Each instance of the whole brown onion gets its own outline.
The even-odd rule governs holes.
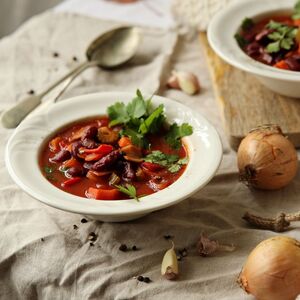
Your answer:
[[[242,141],[238,149],[237,155],[240,180],[244,182],[248,185],[256,188],[270,190],[279,189],[290,183],[297,173],[298,165],[297,153],[293,144],[284,136],[280,127],[276,125],[264,125],[252,130]]]
[[[283,236],[277,236],[268,239],[260,243],[250,254],[240,274],[239,275],[238,282],[245,291],[255,296],[257,300],[295,300],[300,293],[300,243],[295,239]]]

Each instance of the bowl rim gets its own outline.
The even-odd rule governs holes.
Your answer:
[[[78,109],[83,107],[88,101],[95,102],[99,99],[115,99],[114,101],[106,100],[112,104],[119,100],[127,103],[129,98],[133,98],[133,93],[119,92],[103,92],[76,96],[51,105],[38,113],[27,118],[18,126],[7,142],[5,154],[5,161],[8,171],[12,178],[25,192],[41,202],[53,207],[63,210],[76,213],[99,216],[112,216],[136,215],[164,208],[177,203],[188,197],[196,192],[209,182],[216,172],[221,162],[222,156],[222,146],[220,138],[216,130],[201,114],[197,113],[190,108],[180,103],[170,99],[158,96],[153,97],[154,103],[164,103],[166,108],[166,114],[168,115],[167,108],[175,107],[179,112],[191,114],[203,129],[204,138],[209,140],[215,148],[213,149],[215,156],[212,160],[207,173],[202,181],[197,181],[197,183],[187,187],[186,191],[177,193],[179,187],[184,186],[184,182],[191,173],[197,174],[197,170],[192,169],[199,164],[199,159],[197,160],[196,154],[199,149],[196,149],[193,144],[199,136],[194,134],[190,137],[185,137],[185,143],[187,144],[190,157],[190,161],[185,171],[178,180],[168,187],[163,190],[142,198],[138,204],[134,199],[108,201],[83,198],[63,191],[50,184],[40,171],[38,177],[40,180],[39,184],[44,184],[47,182],[47,187],[45,191],[41,191],[41,186],[35,189],[24,181],[24,171],[17,163],[15,159],[21,145],[20,140],[21,134],[25,132],[30,135],[30,131],[36,130],[42,132],[40,124],[44,124],[50,115],[59,111],[64,112],[69,105],[78,106]],[[66,121],[61,125],[44,132],[44,138],[37,142],[39,148],[44,142],[47,137],[62,125],[70,123]],[[39,149],[33,149],[32,157],[35,155],[36,163],[38,166],[37,157]],[[61,197],[61,202],[57,202],[57,197]],[[74,118],[75,121],[81,118]],[[20,171],[21,173],[23,177],[20,177]],[[164,199],[167,195],[168,199]]]
[[[275,12],[291,10],[294,4],[294,0],[285,0],[284,2],[281,0],[244,0],[242,1],[234,1],[217,13],[212,19],[208,26],[207,35],[208,41],[213,50],[226,62],[242,70],[259,76],[288,81],[296,82],[300,81],[300,72],[279,69],[259,62],[248,56],[238,45],[232,33],[232,29],[235,28],[235,34],[243,19],[247,17],[254,18],[260,15]],[[221,47],[219,43],[222,34],[230,48]],[[221,29],[225,21],[231,30],[230,32]],[[235,14],[235,18],[229,17]],[[236,24],[240,24],[237,27]]]

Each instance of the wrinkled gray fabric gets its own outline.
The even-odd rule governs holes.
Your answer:
[[[0,128],[0,299],[44,299],[179,299],[232,300],[253,299],[242,291],[236,283],[236,279],[248,254],[256,244],[275,233],[248,228],[241,217],[246,210],[262,214],[272,215],[280,211],[288,212],[299,209],[300,176],[287,188],[277,192],[251,191],[237,180],[236,156],[228,147],[220,118],[220,113],[214,98],[205,60],[198,40],[189,43],[180,38],[175,48],[175,34],[147,31],[146,36],[152,40],[151,47],[145,49],[147,56],[118,71],[108,72],[94,69],[88,71],[77,80],[65,96],[105,90],[134,90],[139,87],[143,90],[152,91],[158,89],[160,80],[171,67],[194,71],[198,76],[203,87],[200,95],[189,97],[178,91],[166,91],[161,88],[163,94],[191,106],[206,117],[217,127],[224,144],[224,158],[218,173],[205,188],[180,204],[154,213],[135,221],[116,224],[91,221],[83,224],[79,221],[83,216],[65,212],[43,205],[20,190],[9,177],[4,164],[4,150],[6,142],[12,131]],[[32,19],[14,34],[0,42],[0,110],[21,99],[29,89],[40,90],[75,64],[71,56],[77,56],[81,62],[84,58],[83,53],[87,41],[110,24],[83,17],[48,13]],[[179,262],[180,278],[175,282],[166,281],[160,274],[160,266],[164,252],[170,247],[170,242],[162,237],[167,234],[172,235],[177,249],[186,247],[189,255]],[[222,243],[235,244],[235,252],[217,254],[213,257],[204,258],[197,255],[195,246],[202,231]],[[130,246],[136,245],[140,250],[124,252],[117,250],[122,242]],[[90,246],[87,237],[92,230],[99,236],[94,246]],[[150,277],[152,282],[148,284],[140,282],[133,278],[136,274]],[[286,234],[300,239],[298,223]],[[51,56],[54,51],[60,52],[58,59]],[[75,223],[79,228],[73,229]]]

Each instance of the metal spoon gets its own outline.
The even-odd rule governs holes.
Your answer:
[[[72,70],[63,77],[55,82],[43,92],[39,94],[30,96],[20,102],[2,113],[1,118],[2,125],[7,128],[16,128],[24,118],[39,105],[42,103],[42,98],[58,85],[70,77],[69,82],[59,94],[59,96],[64,92],[67,86],[82,72],[88,68],[95,66],[106,68],[115,68],[123,64],[132,58],[136,52],[140,41],[140,35],[137,28],[133,27],[119,27],[103,34],[94,40],[88,47],[86,52],[87,60]]]

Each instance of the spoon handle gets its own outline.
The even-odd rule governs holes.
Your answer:
[[[71,76],[87,66],[91,64],[88,60],[70,71],[64,76],[55,82],[51,85],[43,92],[39,94],[28,97],[6,110],[1,114],[1,122],[4,128],[16,128],[25,117],[38,106],[40,105],[43,97],[53,89],[64,81]]]
[[[64,86],[57,96],[55,97],[54,101],[55,103],[58,99],[66,90],[75,79],[84,71],[88,68],[97,66],[98,64],[98,62],[96,61],[92,61],[87,64],[86,64],[79,69],[75,72],[69,78],[64,84]]]
[[[41,98],[43,98],[39,95],[34,95],[26,98],[9,109],[4,111],[1,116],[1,120],[2,124],[5,128],[14,128],[18,126],[21,121],[25,118],[27,114],[33,110],[39,105],[41,104]]]

